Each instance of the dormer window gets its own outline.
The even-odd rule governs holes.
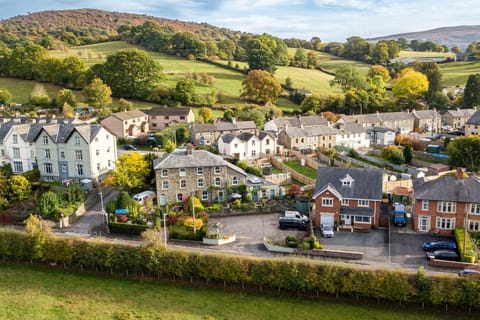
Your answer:
[[[346,176],[341,179],[340,179],[342,186],[349,187],[351,187],[353,184],[354,180],[348,173]]]

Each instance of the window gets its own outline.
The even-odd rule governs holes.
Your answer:
[[[81,140],[79,136],[75,136],[75,145],[80,145],[81,144]]]
[[[186,188],[187,185],[186,180],[180,180],[180,188]]]
[[[16,158],[20,158],[20,149],[18,148],[13,148],[13,157]]]
[[[449,202],[439,201],[437,206],[437,210],[438,212],[449,213],[455,213],[456,211],[456,203],[452,202]]]
[[[232,177],[232,185],[238,185],[239,181],[239,178],[237,176],[233,176],[235,177]]]
[[[342,199],[341,201],[341,205],[344,206],[348,206],[349,204],[349,200],[347,199]]]
[[[96,165],[97,171],[100,171],[101,166],[100,163],[96,163],[98,164]]]
[[[203,175],[203,167],[198,167],[197,170],[197,175]]]
[[[201,178],[197,180],[197,187],[199,188],[203,188],[203,178]]]
[[[45,163],[43,164],[44,168],[44,173],[47,174],[53,174],[53,168],[52,163]]]
[[[214,167],[214,173],[216,174],[220,174],[221,172],[221,168],[219,166],[215,166],[217,167]]]
[[[343,180],[342,182],[342,186],[351,186],[351,180]]]
[[[354,216],[354,221],[358,223],[371,223],[371,217],[365,216]]]
[[[182,177],[186,177],[186,168],[180,168],[179,171],[179,176]]]
[[[31,158],[35,158],[35,154],[34,150],[29,150],[29,157]]]
[[[365,200],[362,199],[358,200],[358,207],[369,207],[369,200]]]
[[[183,200],[183,194],[181,193],[177,193],[176,199],[177,197],[177,202],[182,202]]]
[[[83,176],[84,174],[83,168],[83,164],[77,164],[77,175],[79,176]]]
[[[162,184],[162,190],[168,190],[169,186],[169,185],[168,181],[163,181]]]
[[[161,172],[161,177],[168,177],[168,169],[162,169]]]
[[[61,167],[61,169],[62,173],[66,173],[67,171],[67,165],[66,164],[62,164]]]
[[[46,149],[45,152],[45,157],[46,159],[50,159],[51,158],[51,154],[50,149]]]
[[[222,182],[220,177],[216,177],[215,180],[215,186],[221,186],[221,184]]]
[[[83,157],[82,150],[75,150],[75,156],[76,160],[83,160]]]
[[[14,164],[13,169],[15,173],[22,173],[23,171],[23,163],[20,161],[14,161],[13,164]]]
[[[5,155],[5,150],[4,149],[0,149],[0,157],[4,157]]]
[[[270,145],[270,139],[266,139],[266,145]]]
[[[469,220],[468,226],[468,230],[471,232],[476,232],[480,231],[480,221],[476,220]]]
[[[455,218],[445,218],[437,217],[436,220],[436,228],[439,229],[454,229],[455,227]]]
[[[110,147],[107,148],[107,153],[110,153]]]
[[[254,157],[256,156],[256,150],[252,150],[251,154],[253,158]]]
[[[100,154],[100,150],[97,149],[96,152],[96,156],[99,156]]]
[[[234,148],[238,148],[238,144],[234,144]]]
[[[324,198],[323,196],[322,201],[322,206],[327,207],[333,207],[333,198]]]
[[[49,141],[48,136],[44,135],[42,138],[44,146],[45,145],[49,144],[48,143],[48,139]]]
[[[108,167],[111,167],[111,160],[108,160]]]
[[[13,142],[11,143],[15,144],[18,144],[18,138],[17,134],[13,134],[12,136]]]
[[[427,200],[422,200],[422,205],[421,210],[424,211],[428,211],[429,203],[429,201]]]
[[[60,157],[61,159],[65,159],[65,151],[60,151]]]
[[[251,145],[254,146],[256,145],[255,139],[254,141],[253,139]]]
[[[473,214],[480,215],[480,204],[471,204],[471,211],[470,209],[471,214]]]
[[[202,195],[201,197],[202,201],[207,201],[209,197],[208,195],[208,191],[204,191],[203,190]]]

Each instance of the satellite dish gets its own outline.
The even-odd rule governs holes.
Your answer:
[[[389,178],[390,181],[396,181],[397,179],[398,178],[394,175],[391,175]]]

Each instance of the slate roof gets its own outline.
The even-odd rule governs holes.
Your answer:
[[[480,124],[480,111],[476,111],[470,118],[466,123],[467,124],[471,124],[476,125]]]
[[[353,199],[382,200],[383,170],[373,169],[346,168],[326,167],[319,167],[317,170],[317,174],[315,188],[313,198],[316,198],[323,190],[329,186],[341,194],[342,198]],[[351,186],[342,186],[341,179],[345,178],[348,174],[354,180]]]
[[[444,114],[448,115],[452,117],[471,117],[476,111],[476,110],[472,108],[468,108],[466,109],[453,109],[446,111],[446,113]]]
[[[240,168],[224,160],[219,156],[205,150],[192,150],[192,155],[187,155],[187,148],[177,148],[176,150],[169,154],[162,157],[154,162],[154,170],[166,169],[185,168],[205,167],[220,166],[227,166],[245,176],[247,176],[246,172]]]
[[[412,113],[404,112],[387,112],[383,113],[380,113],[379,116],[380,117],[382,121],[391,121],[414,120],[414,117]]]
[[[339,133],[340,132],[336,129],[331,127],[325,126],[320,126],[316,127],[304,127],[303,129],[298,127],[291,127],[284,129],[286,135],[292,138],[303,137],[312,137],[326,135],[335,135]]]
[[[280,129],[284,129],[287,125],[290,127],[300,127],[302,124],[304,127],[309,126],[324,126],[328,125],[328,121],[323,117],[319,115],[311,115],[309,116],[303,116],[287,118],[277,118],[272,120],[276,125]]]
[[[230,131],[246,129],[255,129],[256,127],[255,122],[253,121],[240,121],[232,122],[220,121],[215,124],[217,131]]]
[[[435,118],[437,119],[441,118],[441,115],[435,110],[413,110],[412,113],[415,118],[420,119],[431,119]]]
[[[126,120],[135,119],[141,117],[145,117],[148,115],[143,112],[139,110],[131,110],[127,111],[119,112],[111,114],[111,116],[123,121]]]
[[[146,111],[148,115],[153,116],[161,115],[164,116],[187,116],[189,113],[191,109],[186,107],[168,107],[164,106],[166,107],[159,107],[151,108],[150,110]]]
[[[334,128],[338,129],[342,133],[355,134],[360,133],[364,133],[366,132],[366,128],[359,124],[355,123],[346,123],[344,124],[338,123],[334,125]]]
[[[371,113],[369,114],[350,115],[346,115],[342,116],[343,119],[345,123],[350,122],[355,122],[360,124],[367,123],[380,123],[381,119],[377,113]]]
[[[225,143],[229,143],[233,141],[236,137],[235,135],[231,134],[225,134],[220,137],[220,141],[221,140]]]
[[[421,200],[435,200],[457,202],[480,203],[480,179],[477,177],[464,178],[458,181],[455,176],[442,176],[440,178],[428,181],[423,178],[414,180],[413,182],[414,198]]]

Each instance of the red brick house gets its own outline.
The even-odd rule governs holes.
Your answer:
[[[422,178],[414,181],[413,188],[413,203],[412,210],[414,229],[418,232],[433,232],[445,235],[453,235],[455,227],[464,227],[467,220],[467,229],[472,232],[480,232],[480,179],[477,177],[464,177],[462,171],[459,167],[455,176],[444,176],[434,180],[428,181]]]
[[[318,167],[316,182],[313,198],[315,202],[315,207],[313,220],[314,226],[318,227],[322,224],[341,225],[349,225],[359,229],[368,229],[379,226],[379,216],[382,197],[382,185],[383,171],[374,169],[343,168],[329,167]]]

